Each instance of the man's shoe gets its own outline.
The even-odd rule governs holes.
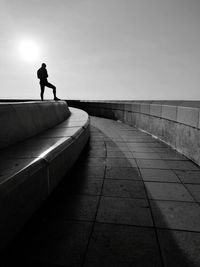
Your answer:
[[[62,100],[56,97],[54,97],[54,98],[55,101]]]

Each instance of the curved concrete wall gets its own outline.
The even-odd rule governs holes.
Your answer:
[[[143,130],[157,137],[168,144],[175,149],[180,152],[199,165],[200,165],[200,101],[141,101],[137,102],[91,101],[68,101],[69,105],[79,107],[83,109],[92,115],[119,120]]]
[[[37,101],[32,102],[28,102],[20,103],[21,102],[13,103],[0,103],[0,128],[2,129],[0,132],[0,148],[6,147],[25,139],[35,135],[47,129],[52,127],[68,118],[70,114],[66,101],[57,101],[59,102],[51,101],[43,101],[45,102]]]
[[[71,115],[65,120],[53,127],[19,143],[0,150],[0,215],[0,252],[4,249],[30,217],[54,189],[64,176],[67,180],[67,172],[73,165],[79,156],[89,137],[89,118],[87,113],[78,109],[70,108],[66,113]],[[57,123],[59,117],[62,120],[66,116],[63,112],[67,105],[63,102],[59,102],[62,107],[61,110],[57,102],[53,102],[51,105],[42,103],[47,108],[46,112],[42,107],[42,112],[48,117],[51,113],[53,117],[53,122]],[[28,123],[31,124],[31,120],[37,118],[31,112],[26,112],[26,120],[30,114]],[[29,105],[19,106],[24,112],[32,108],[30,102]],[[48,126],[53,124],[47,123]],[[49,123],[51,118],[50,116]]]

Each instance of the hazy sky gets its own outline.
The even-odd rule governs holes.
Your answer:
[[[200,0],[32,0],[0,0],[0,79],[1,83],[0,98],[39,98],[39,82],[35,75],[42,62],[46,62],[49,75],[49,81],[56,85],[59,98],[74,99],[186,99],[200,100]],[[25,62],[19,52],[19,45],[22,40],[31,40],[37,45],[41,55],[36,61]],[[52,97],[51,89],[46,88],[45,97]]]

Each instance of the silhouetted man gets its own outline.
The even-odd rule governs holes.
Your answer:
[[[48,77],[47,69],[46,68],[46,64],[44,63],[42,63],[42,65],[40,69],[38,69],[37,74],[38,79],[40,79],[41,94],[40,92],[41,99],[43,102],[43,98],[45,86],[53,89],[54,99],[55,100],[60,100],[60,99],[56,97],[56,87],[50,83],[49,83],[47,79]]]

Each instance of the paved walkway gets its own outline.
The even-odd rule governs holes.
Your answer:
[[[51,267],[66,266],[119,267],[123,266],[140,267],[156,267],[160,266],[175,267],[200,267],[200,169],[193,163],[164,144],[148,135],[122,123],[100,118],[91,117],[91,135],[90,142],[78,162],[52,195],[27,225],[9,249],[5,257],[5,266],[28,266]]]

